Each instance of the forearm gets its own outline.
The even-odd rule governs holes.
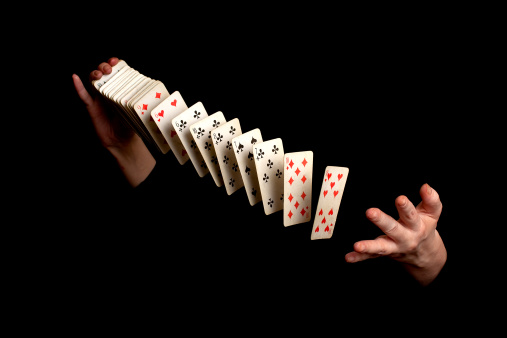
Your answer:
[[[430,249],[424,251],[426,253],[417,260],[417,264],[402,263],[407,271],[422,285],[425,286],[429,285],[439,274],[446,262],[447,258],[447,252],[441,237],[435,229],[435,234]]]
[[[107,147],[107,148],[115,158],[126,179],[132,187],[137,187],[142,182],[143,182],[153,169],[155,165],[156,161],[140,137],[135,133],[131,140],[126,144],[120,147],[115,146]]]

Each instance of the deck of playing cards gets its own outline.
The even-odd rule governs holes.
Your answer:
[[[221,111],[209,115],[200,101],[188,107],[180,92],[176,91],[170,94],[162,82],[146,77],[120,60],[112,69],[111,73],[91,83],[97,90],[120,114],[131,127],[145,142],[154,146],[164,154],[171,150],[181,166],[190,160],[199,176],[203,177],[210,173],[217,187],[225,186],[228,196],[244,186],[251,207],[261,201],[266,216],[283,209],[283,222],[284,226],[310,222],[312,213],[313,151],[285,153],[281,138],[263,141],[259,128],[243,133],[238,118],[227,121]],[[331,238],[335,227],[336,220],[349,170],[348,168],[328,166],[325,171],[311,234],[311,240]]]
[[[162,135],[151,115],[152,110],[169,96],[169,93],[162,82],[145,76],[129,66],[124,60],[120,60],[113,68],[110,74],[102,76],[100,80],[91,81],[93,85],[102,95],[120,114],[124,119],[145,142],[151,144],[160,150],[164,154],[170,150],[170,146]]]

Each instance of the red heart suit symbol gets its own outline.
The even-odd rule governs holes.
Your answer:
[[[172,102],[171,103],[172,106],[176,106],[177,99],[176,101],[176,99]]]

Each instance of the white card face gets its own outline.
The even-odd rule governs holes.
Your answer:
[[[131,118],[131,120],[136,121],[140,128],[144,128],[142,131],[143,135],[148,133],[147,129],[145,132],[145,126],[134,110],[129,104],[131,99],[137,96],[145,87],[149,86],[150,83],[154,82],[154,80],[143,76],[140,81],[135,84],[122,95],[118,99],[119,103],[122,108]]]
[[[110,74],[104,75],[98,80],[96,80],[92,81],[92,83],[97,90],[100,88],[116,75],[120,70],[126,66],[127,66],[127,63],[123,60],[119,60],[119,61],[116,65],[112,67],[112,71]]]
[[[151,79],[149,81],[145,83],[142,87],[138,88],[137,92],[135,93],[127,103],[127,108],[131,111],[133,115],[137,115],[140,121],[141,121],[140,115],[135,108],[134,104],[138,101],[150,90],[155,86],[161,82],[157,80]],[[142,109],[139,106],[138,109]]]
[[[182,113],[172,119],[172,124],[181,142],[186,150],[188,155],[198,174],[201,177],[205,176],[209,171],[202,155],[198,148],[196,143],[190,131],[193,124],[203,119],[208,116],[208,115],[201,101],[196,103]]]
[[[217,112],[202,119],[191,126],[191,134],[195,141],[214,180],[217,186],[220,187],[224,184],[221,172],[212,138],[212,131],[226,122],[225,118],[222,112]]]
[[[173,118],[184,112],[188,108],[179,91],[176,91],[170,95],[159,104],[151,110],[151,116],[169,145],[178,162],[182,165],[188,161],[189,157],[186,150],[181,141],[172,123]]]
[[[281,138],[277,138],[254,145],[255,164],[265,212],[268,215],[283,209],[283,200],[284,180],[283,176],[284,170],[284,152]]]
[[[304,151],[302,152],[285,153],[284,182],[284,204],[283,208],[284,216],[284,226],[289,226],[310,221],[311,217],[312,184],[313,166],[313,151]]]
[[[233,148],[239,167],[245,189],[250,205],[254,205],[262,200],[262,196],[259,185],[255,163],[254,146],[255,144],[263,142],[260,130],[258,128],[234,137],[232,140]]]
[[[136,102],[132,102],[132,106],[158,146],[164,154],[168,152],[170,148],[168,143],[151,117],[151,111],[170,95],[162,82],[156,80],[156,85],[141,94],[141,98],[136,98]]]
[[[337,216],[349,171],[349,169],[345,167],[328,166],[326,167],[315,216],[311,237],[312,240],[321,239],[326,239],[331,237],[335,228]]]
[[[132,99],[136,97],[139,92],[143,91],[144,88],[154,81],[154,80],[147,77],[144,77],[142,80],[126,92],[119,100],[120,100],[120,104],[126,109],[130,109],[130,105],[129,104]]]
[[[214,145],[223,180],[226,188],[227,194],[230,195],[242,187],[243,187],[243,182],[233,147],[232,139],[236,136],[242,134],[239,119],[236,118],[225,123],[212,131],[212,138]]]

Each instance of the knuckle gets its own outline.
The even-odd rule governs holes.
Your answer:
[[[412,237],[406,242],[406,250],[409,252],[413,252],[417,250],[419,243],[419,242],[416,238]]]
[[[389,254],[388,250],[384,244],[380,244],[379,249],[378,247],[377,254],[378,254],[383,256]]]
[[[407,219],[408,219],[412,221],[417,219],[418,215],[418,214],[415,208],[412,208],[412,209],[408,211],[406,215]]]
[[[399,227],[399,223],[398,222],[394,222],[392,226],[388,229],[386,229],[385,233],[388,234],[395,232],[398,228]]]

